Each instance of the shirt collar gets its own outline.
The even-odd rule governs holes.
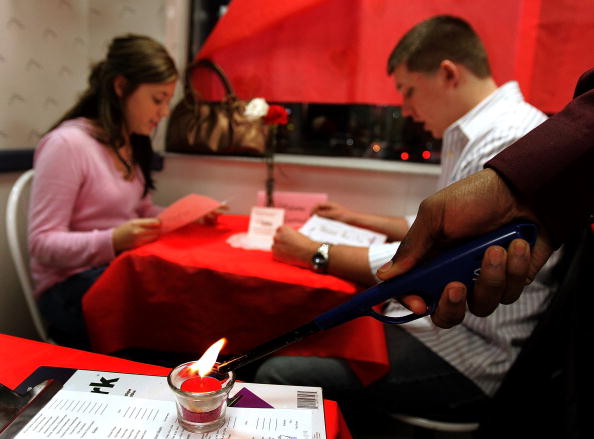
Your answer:
[[[485,129],[485,120],[490,121],[496,117],[499,113],[506,111],[510,102],[523,102],[524,98],[516,81],[509,81],[498,88],[472,109],[448,127],[444,134],[444,138],[458,129],[468,140],[479,136]]]

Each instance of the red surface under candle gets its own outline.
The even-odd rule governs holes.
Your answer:
[[[205,376],[207,377],[197,377],[189,379],[183,382],[181,386],[181,390],[188,392],[197,392],[202,393],[214,391],[222,389],[221,383],[216,378]]]

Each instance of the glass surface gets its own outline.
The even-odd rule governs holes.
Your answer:
[[[402,116],[400,107],[380,105],[360,105],[268,102],[285,106],[290,112],[290,124],[279,126],[275,152],[288,154],[361,158],[388,160],[422,163],[440,163],[441,155],[441,141],[433,138],[430,133],[423,129],[423,125],[415,122],[409,117]],[[192,60],[218,21],[225,12],[230,0],[192,0],[188,49],[188,61]]]
[[[435,139],[424,129],[422,124],[414,122],[410,117],[402,117],[400,107],[394,106],[325,104],[292,103],[280,103],[290,111],[290,122],[285,126],[279,126],[276,153],[347,157],[354,157],[432,163],[440,163],[441,142]]]

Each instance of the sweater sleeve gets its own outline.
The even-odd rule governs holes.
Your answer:
[[[149,192],[145,197],[143,197],[138,207],[137,212],[139,217],[144,218],[153,218],[158,216],[164,209],[163,207],[155,205],[152,200],[152,196]]]
[[[115,257],[112,241],[112,229],[83,231],[72,231],[69,226],[73,210],[79,193],[79,189],[84,183],[85,167],[87,163],[81,148],[73,148],[67,137],[61,134],[53,133],[41,143],[35,157],[35,174],[31,191],[29,215],[29,247],[31,255],[42,264],[62,268],[74,268],[82,266],[97,266],[106,264]]]
[[[594,69],[587,72],[581,77],[576,90],[577,97],[562,110],[492,159],[485,166],[495,169],[515,192],[536,214],[550,234],[554,244],[558,246],[565,241],[572,231],[586,223],[594,207]]]

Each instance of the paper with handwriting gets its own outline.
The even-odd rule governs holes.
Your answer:
[[[237,248],[241,248],[249,250],[257,250],[270,251],[273,243],[273,239],[277,228],[283,224],[284,220],[285,210],[281,208],[256,207],[252,207],[248,229],[248,233],[238,233],[228,237],[226,242],[233,247]]]
[[[298,230],[302,233],[314,241],[331,243],[332,244],[341,244],[367,247],[372,245],[385,243],[387,236],[370,230],[354,226],[338,221],[314,215]]]

